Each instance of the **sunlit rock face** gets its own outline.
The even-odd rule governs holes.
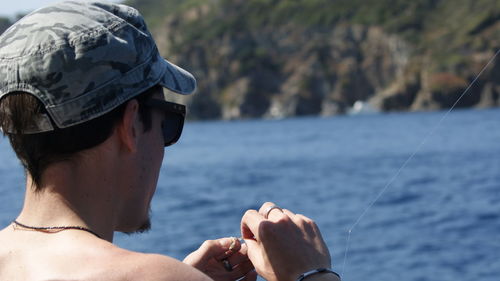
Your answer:
[[[384,0],[368,2],[361,0],[338,1],[320,0],[316,1],[294,0],[269,1],[225,0],[195,1],[129,0],[124,2],[135,7],[144,14],[152,29],[160,50],[165,57],[194,73],[198,81],[198,94],[188,97],[173,95],[169,98],[189,105],[189,119],[285,118],[290,116],[319,115],[328,116],[352,112],[357,101],[376,112],[436,110],[452,107],[491,107],[500,105],[500,59],[492,59],[500,44],[500,9],[495,0],[483,0],[480,5],[473,0],[441,0],[394,1]],[[0,31],[8,27],[10,20],[0,20]]]

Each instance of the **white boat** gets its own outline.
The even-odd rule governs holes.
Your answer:
[[[380,112],[374,107],[368,103],[363,101],[357,100],[349,110],[348,108],[347,114],[351,115],[370,114],[375,114]]]

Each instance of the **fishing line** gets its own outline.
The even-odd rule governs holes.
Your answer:
[[[500,48],[492,57],[475,78],[457,99],[447,112],[443,116],[423,139],[413,152],[400,167],[394,175],[381,190],[376,196],[367,206],[351,227],[347,230],[346,245],[343,263],[341,271],[341,276],[344,276],[344,272],[348,255],[351,234],[354,229],[371,208],[392,185],[394,181],[398,178],[400,174],[428,140],[437,130],[450,113],[457,105],[460,101],[467,93],[469,90],[488,67],[495,59],[500,52]]]

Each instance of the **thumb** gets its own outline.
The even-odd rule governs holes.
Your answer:
[[[239,239],[232,237],[225,237],[227,238],[222,238],[214,240],[208,240],[203,243],[197,251],[207,258],[212,257],[223,259],[231,254],[240,250],[241,246]]]
[[[224,252],[222,249],[222,245],[216,240],[205,240],[199,248],[184,258],[183,262],[188,264],[199,269],[203,267],[207,263],[209,259]]]
[[[266,256],[265,250],[262,247],[259,242],[258,242],[253,239],[245,239],[245,243],[247,247],[247,254],[249,259],[255,267],[256,272],[262,276],[266,275],[262,273],[271,272],[269,268],[270,265]],[[267,274],[267,276],[271,276],[273,275]]]
[[[216,250],[213,250],[214,252],[213,256],[216,256],[216,259],[219,260],[226,258],[234,253],[240,251],[241,247],[241,243],[239,239],[234,237],[230,237],[228,238],[223,238],[216,240],[219,244],[220,248]]]
[[[250,260],[254,259],[258,256],[261,251],[261,247],[258,242],[252,239],[245,239],[245,243],[247,247],[247,254],[250,259]]]
[[[201,266],[207,262],[212,258],[214,258],[217,260],[221,260],[228,257],[233,253],[239,251],[241,247],[241,243],[238,239],[233,237],[223,238],[215,240],[207,240],[201,245],[199,249],[188,255],[183,261],[184,262],[191,265],[195,267]]]

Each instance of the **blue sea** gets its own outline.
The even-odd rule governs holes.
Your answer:
[[[259,207],[264,201],[273,201],[283,207],[313,218],[319,226],[332,254],[334,269],[342,273],[345,281],[446,281],[465,280],[498,281],[500,274],[500,109],[486,110],[456,110],[445,117],[446,112],[381,114],[320,118],[303,118],[272,120],[189,122],[179,143],[167,149],[152,209],[153,229],[147,234],[129,236],[121,234],[115,235],[115,243],[128,249],[166,254],[181,259],[207,239],[229,236],[240,236],[240,219],[246,209]],[[22,205],[24,186],[23,172],[11,151],[7,139],[0,139],[0,225],[5,226],[18,214]]]

